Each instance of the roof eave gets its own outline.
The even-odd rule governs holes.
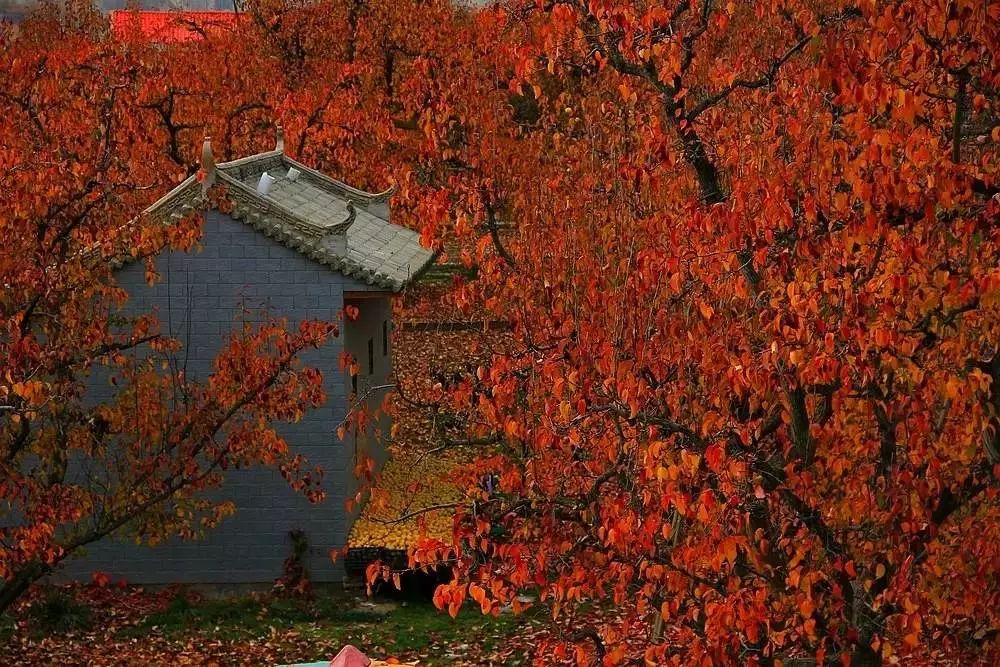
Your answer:
[[[150,215],[154,215],[161,213],[168,215],[172,208],[183,195],[186,194],[188,189],[194,189],[198,182],[196,176],[192,175],[184,180],[144,210],[143,214]]]
[[[430,269],[440,256],[440,251],[433,251],[428,257],[406,280],[398,281],[398,286],[394,286],[394,291],[398,293],[403,291],[407,287],[412,284],[421,279],[426,272]]]

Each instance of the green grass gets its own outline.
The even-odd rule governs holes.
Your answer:
[[[214,638],[234,641],[265,637],[289,631],[308,641],[325,642],[336,645],[351,643],[391,655],[417,654],[430,649],[434,654],[447,652],[449,646],[468,645],[477,651],[490,650],[530,620],[524,616],[502,615],[498,618],[481,616],[477,607],[464,609],[456,620],[424,601],[410,601],[398,606],[388,605],[383,613],[353,606],[352,602],[338,596],[321,594],[312,602],[295,599],[240,597],[192,602],[182,596],[175,598],[164,611],[150,615],[139,624],[121,629],[118,636],[138,638],[154,633],[173,638],[188,638],[202,634],[211,634]],[[449,664],[444,658],[438,658],[440,664]]]
[[[7,642],[13,637],[16,631],[16,624],[14,619],[8,614],[0,614],[0,644]]]
[[[29,614],[31,627],[34,634],[41,635],[61,634],[78,630],[87,630],[91,624],[91,610],[64,591],[54,590],[31,607]]]
[[[169,637],[184,636],[203,629],[223,638],[236,639],[256,637],[276,629],[290,629],[302,624],[331,623],[337,625],[376,623],[382,619],[378,614],[361,610],[348,608],[344,602],[321,597],[315,602],[294,599],[241,597],[201,600],[193,603],[182,594],[172,600],[164,611],[147,616],[139,625],[124,628],[120,634],[136,637],[156,632]]]

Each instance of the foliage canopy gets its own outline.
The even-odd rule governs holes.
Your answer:
[[[260,0],[247,8],[252,20],[196,42],[162,46],[107,38],[98,18],[42,19],[5,44],[0,98],[5,115],[3,223],[16,239],[2,262],[5,363],[0,392],[32,415],[31,449],[43,453],[73,446],[70,429],[43,432],[38,415],[65,409],[67,350],[102,349],[109,341],[85,304],[114,290],[71,263],[81,242],[110,244],[149,186],[187,168],[202,133],[220,137],[223,154],[268,142],[274,118],[285,126],[290,152],[331,172],[350,173],[363,184],[398,183],[397,218],[421,228],[429,244],[453,238],[478,277],[456,285],[456,300],[510,321],[512,348],[440,392],[436,409],[474,414],[463,442],[483,448],[467,475],[468,502],[459,507],[453,544],[426,541],[410,555],[412,567],[449,563],[457,575],[435,598],[454,613],[468,597],[490,613],[532,591],[558,614],[573,614],[581,601],[614,602],[625,621],[593,628],[552,648],[581,662],[769,663],[796,655],[861,665],[996,655],[1000,532],[997,477],[1000,472],[1000,238],[997,175],[1000,4],[968,0],[841,0],[509,2],[472,13],[439,1],[337,0],[315,4]],[[78,501],[49,494],[36,523],[47,549],[55,526],[81,517]],[[32,306],[33,289],[47,281],[46,296],[88,285],[62,317],[61,303]],[[6,411],[0,443],[11,452],[22,424]],[[7,498],[32,497],[20,483],[3,485]],[[478,483],[486,473],[497,477],[490,492]]]

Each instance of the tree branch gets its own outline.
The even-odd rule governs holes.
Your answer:
[[[701,114],[724,100],[737,89],[753,90],[771,85],[774,81],[783,65],[806,46],[813,39],[813,35],[805,35],[792,45],[780,56],[769,64],[765,72],[759,76],[751,79],[737,79],[716,93],[702,100],[693,107],[686,115],[688,122],[693,122]],[[847,19],[861,17],[861,12],[856,8],[848,8],[836,14],[823,17],[819,20],[819,24],[822,28]]]

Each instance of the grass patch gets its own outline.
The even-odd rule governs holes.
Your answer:
[[[0,644],[8,642],[12,639],[16,631],[16,623],[13,617],[8,614],[2,614],[0,617]]]
[[[489,649],[501,638],[513,632],[524,619],[507,615],[496,617],[485,617],[472,607],[466,609],[455,619],[439,611],[429,604],[411,604],[405,607],[401,607],[384,617],[381,623],[370,629],[368,635],[374,644],[383,647],[390,652],[405,653],[420,652],[435,646],[447,646],[464,643]]]
[[[443,665],[455,663],[447,655],[464,647],[473,652],[489,651],[530,621],[531,614],[516,617],[507,613],[498,617],[483,617],[476,606],[464,609],[456,620],[424,601],[409,601],[398,606],[387,605],[383,612],[356,607],[353,602],[334,595],[320,596],[314,601],[279,598],[242,597],[193,601],[179,595],[162,611],[148,616],[138,624],[120,629],[117,634],[121,637],[140,638],[152,634],[178,639],[209,635],[216,639],[235,641],[268,637],[290,631],[296,636],[319,645],[340,646],[350,642],[370,653],[401,656],[422,654],[421,665]]]
[[[53,590],[31,607],[29,613],[30,624],[33,632],[40,635],[61,634],[88,629],[91,625],[91,610],[65,591]]]
[[[239,639],[263,636],[275,630],[291,629],[298,625],[324,621],[338,624],[371,623],[380,620],[380,615],[346,607],[342,601],[338,606],[331,600],[320,598],[314,602],[293,599],[241,597],[192,601],[184,594],[174,597],[163,611],[149,615],[140,624],[122,629],[118,634],[129,637],[140,637],[154,632],[170,637],[184,636],[204,631],[224,639]]]

